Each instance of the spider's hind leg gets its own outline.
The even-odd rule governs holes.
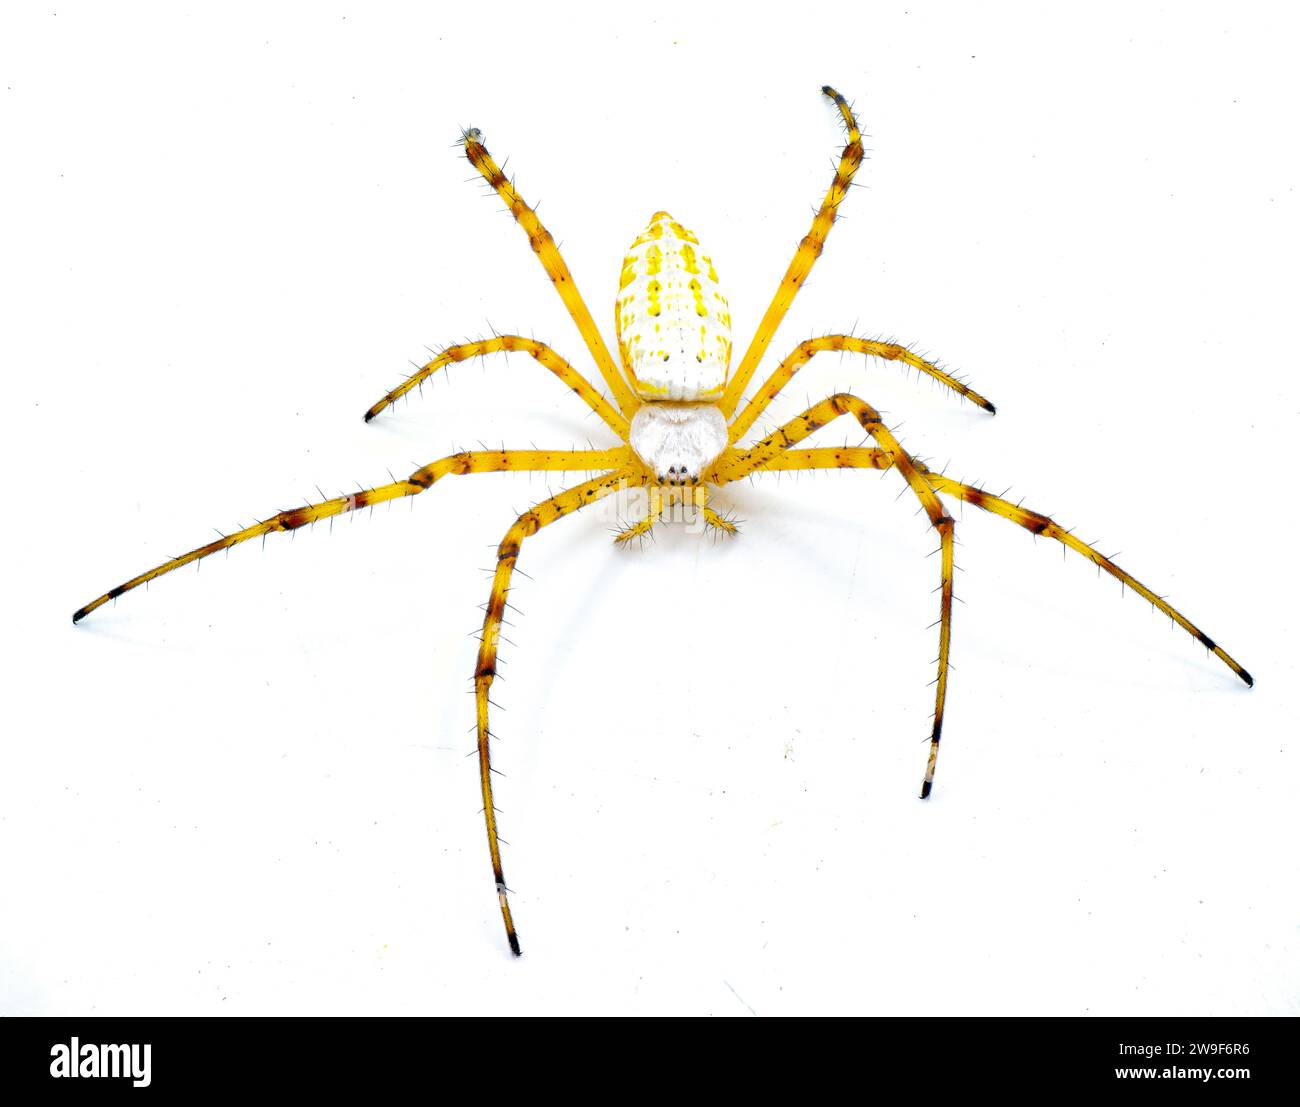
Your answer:
[[[482,132],[470,128],[462,134],[466,157],[504,202],[515,220],[525,232],[534,251],[582,336],[618,408],[625,417],[631,417],[639,404],[618,364],[613,359],[601,336],[552,236],[492,158],[483,143]]]
[[[725,416],[731,417],[778,327],[823,249],[825,241],[836,219],[837,208],[843,200],[864,157],[861,135],[851,108],[841,95],[829,86],[823,86],[822,93],[833,102],[844,124],[848,139],[835,174],[807,235],[803,238],[728,386],[720,405]]]

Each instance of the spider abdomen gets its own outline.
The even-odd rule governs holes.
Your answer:
[[[616,308],[616,329],[622,362],[640,399],[647,401],[712,401],[722,397],[727,377],[731,347],[729,308],[710,258],[701,251],[697,237],[665,212],[658,212],[630,248],[623,262]]]

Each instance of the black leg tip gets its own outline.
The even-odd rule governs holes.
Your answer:
[[[363,417],[363,421],[367,423],[371,422],[375,416],[375,413],[372,411],[367,411]]]
[[[921,799],[926,799],[930,796],[932,789],[932,781],[926,779],[923,784],[920,796]]]
[[[995,405],[991,402],[986,402],[984,406],[985,410],[991,414],[996,414],[997,410]]]
[[[80,622],[88,612],[84,608],[75,612],[72,616],[72,621],[74,625]]]
[[[508,936],[509,945],[514,956],[518,957],[522,956],[520,945],[517,934],[512,932]]]
[[[1248,687],[1253,687],[1254,683],[1254,680],[1250,673],[1242,669],[1239,674],[1242,680],[1245,682]]]

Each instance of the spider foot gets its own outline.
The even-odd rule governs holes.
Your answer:
[[[496,887],[507,935],[508,942],[512,953],[515,957],[520,957],[522,953],[517,933],[510,910],[507,896],[508,890],[503,882],[498,881]]]

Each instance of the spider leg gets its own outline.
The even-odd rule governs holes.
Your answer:
[[[928,761],[920,798],[927,798],[932,789],[943,722],[949,666],[954,565],[953,556],[954,523],[923,473],[923,467],[913,460],[884,425],[878,412],[863,400],[849,394],[838,393],[814,406],[767,437],[749,451],[726,451],[708,478],[712,483],[724,483],[762,468],[784,450],[796,444],[841,415],[852,415],[877,443],[880,452],[870,451],[864,458],[875,468],[897,468],[912,489],[940,539],[941,567],[938,671],[936,681],[936,695]],[[845,456],[848,450],[830,451]]]
[[[922,463],[914,462],[917,469],[937,492],[956,497],[1019,525],[1034,534],[1052,538],[1080,554],[1140,595],[1217,656],[1248,686],[1253,686],[1253,677],[1219,645],[1163,599],[1094,548],[1078,538],[1046,516],[929,470]],[[798,450],[788,450],[769,459],[760,467],[764,470],[843,468],[887,469],[893,463],[883,450],[847,447]]]
[[[580,471],[603,470],[627,464],[630,454],[627,447],[601,451],[476,451],[455,454],[418,469],[406,479],[286,511],[168,561],[116,587],[92,601],[73,614],[73,623],[77,622],[107,602],[176,569],[256,537],[279,531],[291,531],[311,523],[375,504],[423,492],[444,476],[507,471]]]
[[[545,344],[521,336],[501,335],[491,339],[451,346],[442,351],[399,386],[388,393],[365,413],[364,420],[369,422],[398,399],[422,383],[440,368],[450,364],[499,352],[521,351],[528,354],[567,385],[624,441],[628,436],[628,421],[567,361]]]
[[[1237,661],[1173,607],[1094,548],[1079,539],[1048,517],[968,485],[929,471],[918,465],[929,484],[939,492],[954,496],[1019,525],[1034,534],[1053,538],[1081,555],[1139,594],[1217,656],[1248,686],[1253,686],[1253,678]]]
[[[1080,554],[1140,595],[1217,656],[1248,686],[1253,686],[1253,677],[1230,655],[1171,605],[1094,548],[1080,540],[1048,517],[971,486],[932,472],[922,464],[914,461],[913,466],[937,492],[953,496],[1015,523],[1034,534],[1052,538]],[[760,465],[761,470],[777,470],[843,468],[887,469],[894,462],[886,450],[847,447],[788,450],[769,458]],[[927,778],[932,780],[933,760]]]
[[[729,382],[720,405],[724,415],[730,419],[779,325],[819,255],[836,217],[836,209],[846,195],[864,154],[857,123],[849,106],[842,96],[828,85],[821,91],[834,102],[845,124],[849,139],[830,187],[813,221],[810,231],[802,240],[737,370]]]
[[[630,468],[623,468],[574,487],[543,502],[521,515],[499,544],[497,565],[486,612],[474,680],[475,687],[479,765],[488,841],[498,897],[511,950],[517,957],[521,952],[508,901],[508,891],[503,873],[491,779],[489,711],[489,692],[495,676],[501,625],[513,574],[523,540],[535,534],[543,527],[594,502],[602,497],[645,479]]]
[[[701,481],[716,485],[726,484],[743,478],[758,470],[769,467],[785,469],[794,467],[777,459],[821,428],[845,414],[856,414],[853,405],[863,405],[862,401],[848,394],[837,394],[816,404],[783,425],[752,446],[745,447],[729,446],[701,477]],[[888,452],[881,449],[888,463],[882,467],[892,467]],[[840,453],[849,452],[846,446]]]
[[[904,363],[931,377],[992,414],[996,410],[993,403],[955,378],[901,345],[841,335],[831,335],[802,342],[777,368],[729,426],[729,441],[736,442],[743,436],[776,396],[802,367],[818,353],[825,351],[846,351]]]
[[[531,245],[578,328],[623,416],[629,416],[640,406],[624,376],[610,354],[551,235],[494,161],[483,144],[481,132],[471,128],[463,134],[466,157],[503,200],[513,216],[527,234]]]
[[[790,449],[776,455],[763,464],[762,471],[845,468],[885,470],[892,467],[892,461],[884,451],[878,448],[858,447]],[[917,468],[922,468],[918,461]]]

